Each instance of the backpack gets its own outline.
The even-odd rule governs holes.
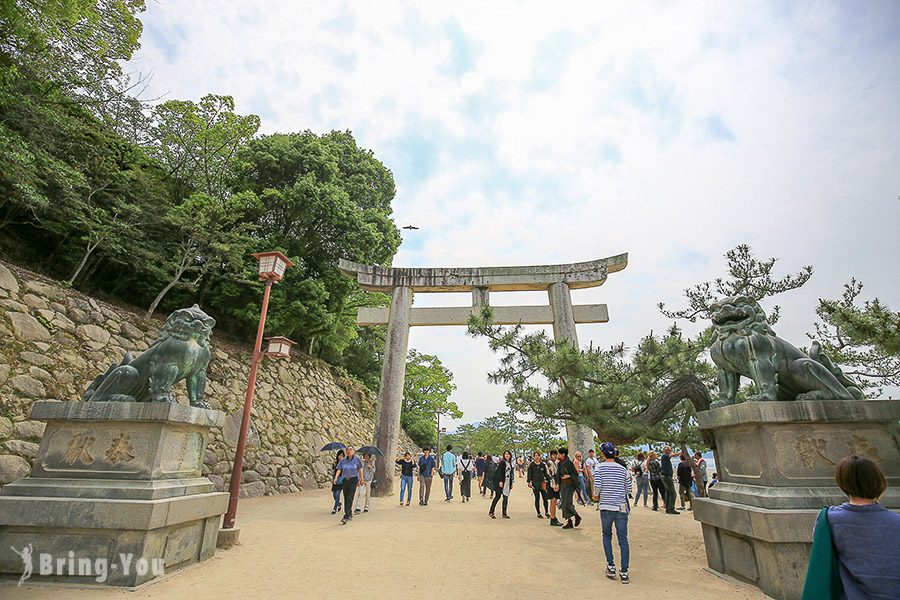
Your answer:
[[[642,466],[640,462],[635,462],[634,467],[633,465],[633,470],[636,476],[638,477],[642,476],[643,472]]]

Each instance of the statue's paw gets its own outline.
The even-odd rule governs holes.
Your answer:
[[[192,407],[204,409],[209,410],[213,409],[212,408],[210,404],[204,400],[200,400],[192,403],[191,404]]]
[[[153,396],[153,402],[166,403],[177,404],[176,398],[171,394],[162,394]]]
[[[721,398],[711,403],[710,409],[713,409],[731,405],[734,404],[734,400],[725,398]]]
[[[802,393],[797,395],[796,400],[801,401],[818,400],[833,399],[833,397],[828,395],[824,392],[820,390],[813,390],[811,391]]]
[[[108,401],[113,402],[137,402],[134,396],[126,394],[112,394],[108,396]]]

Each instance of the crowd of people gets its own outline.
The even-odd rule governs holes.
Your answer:
[[[592,448],[585,459],[580,451],[570,458],[565,446],[545,454],[535,451],[528,461],[507,451],[500,456],[480,452],[455,454],[451,445],[438,459],[427,446],[416,459],[409,451],[395,461],[400,470],[400,507],[410,506],[415,478],[419,481],[419,506],[428,506],[434,475],[438,474],[443,482],[444,502],[453,502],[457,481],[461,502],[471,502],[473,482],[478,494],[491,500],[488,516],[496,520],[499,505],[501,519],[509,519],[508,501],[517,480],[524,479],[533,496],[536,518],[548,520],[550,526],[568,530],[578,528],[583,520],[576,506],[596,506],[600,519],[607,577],[629,583],[630,547],[628,537],[628,521],[632,507],[647,506],[652,495],[652,510],[673,514],[693,510],[694,490],[706,490],[718,484],[717,472],[709,478],[706,462],[700,453],[680,453],[676,465],[671,447],[663,447],[661,455],[640,452],[628,463],[613,444],[607,441],[601,445],[599,458]],[[887,510],[877,503],[886,490],[886,480],[878,465],[865,457],[847,457],[837,465],[836,483],[849,496],[849,502],[824,510],[816,526],[828,528],[844,591],[853,591],[845,597],[870,597],[858,594],[869,591],[900,590],[900,576],[868,561],[860,550],[874,544],[899,561],[900,516]],[[370,493],[375,474],[375,458],[368,454],[358,457],[352,447],[338,452],[333,465],[333,515],[343,510],[342,524],[348,523],[356,514],[369,511]],[[807,586],[814,591],[816,553],[814,549]],[[613,530],[619,550],[619,563],[617,569],[613,545]]]

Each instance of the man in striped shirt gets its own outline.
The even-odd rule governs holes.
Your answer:
[[[619,576],[623,584],[629,583],[628,571],[630,552],[627,535],[628,515],[630,507],[628,496],[631,490],[631,477],[627,469],[615,461],[616,447],[610,442],[605,442],[599,447],[605,460],[596,465],[593,472],[593,492],[594,500],[599,502],[600,515],[604,553],[607,561],[606,576],[611,579],[616,579],[616,570],[612,544],[612,529],[614,523],[621,556],[621,566]]]

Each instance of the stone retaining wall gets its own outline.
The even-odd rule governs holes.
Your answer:
[[[156,337],[162,323],[159,319],[146,321],[132,311],[91,298],[8,263],[0,263],[0,459],[0,487],[29,473],[45,425],[27,418],[32,402],[41,399],[77,400],[93,378],[114,363],[118,364],[126,351],[144,351]],[[356,445],[372,443],[375,398],[371,392],[326,363],[305,356],[279,361],[265,359],[260,367],[242,483],[242,496],[253,496],[289,493],[324,485],[329,476],[333,454],[317,451],[327,441],[339,441]],[[216,431],[205,452],[204,471],[220,490],[227,488],[248,377],[250,346],[242,347],[214,333],[206,396],[212,406],[227,413],[225,428]],[[404,435],[399,445],[412,449],[412,442]],[[175,387],[185,403],[183,383]]]

